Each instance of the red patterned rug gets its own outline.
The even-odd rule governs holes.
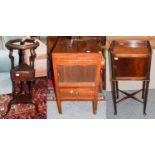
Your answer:
[[[48,80],[48,90],[47,101],[56,101],[55,90],[54,92],[53,81],[52,80]],[[99,99],[97,100],[101,101],[105,101],[105,92],[102,90],[100,90],[99,95]]]
[[[47,118],[46,102],[47,96],[47,79],[43,78],[41,78],[36,80],[34,85],[33,88],[33,101],[38,105],[39,109],[39,111],[43,114],[39,116],[35,109],[35,106],[34,106],[30,104],[24,104],[12,105],[10,112],[5,116],[3,118],[0,114],[0,118],[9,119],[14,119],[12,118],[19,119],[30,119],[28,118],[34,119],[43,119]],[[9,102],[12,98],[12,96],[10,95],[0,95],[0,113],[2,113],[6,111],[7,110],[7,106]]]

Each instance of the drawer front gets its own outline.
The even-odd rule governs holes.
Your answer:
[[[13,81],[14,80],[23,80],[21,81],[28,80],[33,80],[34,78],[34,72],[12,72]]]
[[[60,88],[60,95],[61,99],[93,99],[94,97],[94,95],[95,89],[91,88]]]

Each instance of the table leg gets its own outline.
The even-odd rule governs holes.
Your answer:
[[[143,81],[142,84],[142,99],[144,99],[145,93],[146,81]]]
[[[62,109],[61,100],[57,99],[57,105],[59,114],[62,114]]]
[[[116,97],[118,100],[119,96],[118,85],[118,81],[114,82],[116,83]]]
[[[117,105],[116,100],[116,94],[115,81],[112,81],[112,96],[114,107],[114,115],[117,115],[117,106],[116,103]]]
[[[97,109],[98,99],[94,99],[93,104],[93,114],[96,114],[97,113]]]
[[[146,84],[145,89],[144,97],[144,101],[143,114],[146,115],[146,109],[147,103],[148,93],[149,85],[149,81],[145,81]]]

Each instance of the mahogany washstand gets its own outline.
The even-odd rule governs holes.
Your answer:
[[[38,114],[42,114],[38,112],[40,111],[39,110],[37,104],[36,105],[33,101],[32,94],[33,84],[35,80],[35,74],[34,63],[36,55],[35,50],[39,45],[39,42],[38,42],[33,39],[14,39],[16,40],[11,40],[6,43],[6,47],[8,48],[10,52],[9,56],[11,61],[11,69],[10,73],[12,82],[12,89],[13,87],[12,93],[13,99],[9,102],[7,110],[3,116],[7,115],[10,110],[12,105],[19,104],[30,104],[34,105]],[[15,50],[18,51],[19,57],[19,64],[18,66],[14,66],[14,58],[13,53]],[[24,55],[26,52],[30,52],[29,63],[30,64],[26,64],[24,61]],[[20,90],[18,92],[17,90],[17,86],[18,82],[20,86]],[[25,89],[24,85],[26,85],[28,86],[28,90]]]

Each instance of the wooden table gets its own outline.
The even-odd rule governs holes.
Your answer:
[[[86,40],[73,40],[59,39],[52,53],[52,59],[53,63],[54,75],[56,90],[57,104],[59,113],[62,113],[61,101],[68,100],[88,100],[93,101],[93,113],[96,114],[97,110],[98,97],[99,89],[100,73],[102,56],[102,52],[98,45],[96,41],[90,40],[84,41]]]

